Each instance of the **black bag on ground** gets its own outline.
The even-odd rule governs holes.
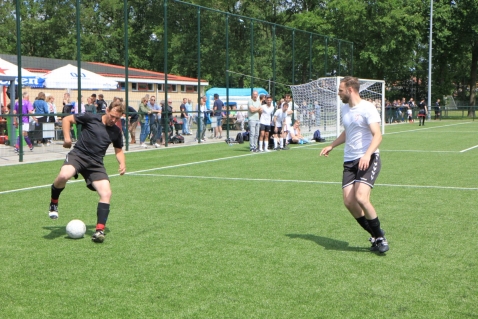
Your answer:
[[[181,135],[176,135],[172,137],[170,142],[174,144],[183,143],[184,143],[184,137]]]
[[[244,132],[242,133],[243,137],[243,141],[249,141],[249,132]]]
[[[317,142],[325,142],[325,139],[320,137],[322,136],[321,135],[320,130],[316,130],[313,135],[313,140],[315,140]]]
[[[236,137],[235,141],[240,144],[244,143],[243,135],[242,133],[238,133]]]

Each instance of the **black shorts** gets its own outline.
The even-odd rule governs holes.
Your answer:
[[[277,127],[277,133],[274,132],[274,134],[276,134],[280,136],[282,133],[282,127]]]
[[[364,183],[368,185],[373,188],[375,181],[380,173],[381,167],[381,161],[378,153],[374,153],[371,157],[368,169],[364,171],[358,169],[358,164],[361,159],[357,159],[352,161],[344,162],[343,166],[344,168],[343,172],[342,189],[356,182]]]
[[[271,127],[270,125],[260,124],[260,131],[269,132],[271,131]]]
[[[96,191],[92,184],[94,181],[105,180],[109,180],[107,173],[103,164],[92,160],[91,158],[84,157],[70,151],[67,155],[63,165],[72,165],[76,170],[76,175],[81,174],[84,178],[87,186],[91,191]],[[77,178],[77,176],[74,177]]]

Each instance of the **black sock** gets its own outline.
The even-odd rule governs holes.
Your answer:
[[[59,197],[61,193],[64,189],[65,188],[56,188],[52,183],[51,190],[51,199],[53,203],[54,201],[58,202]]]
[[[377,218],[370,220],[368,220],[368,223],[372,231],[373,237],[377,238],[379,237],[383,237],[383,235],[382,231],[380,227],[380,222],[378,218],[377,216]]]
[[[110,204],[104,203],[99,202],[97,208],[97,221],[96,230],[104,230],[106,222],[107,221],[110,209]]]
[[[365,216],[361,216],[363,217],[356,218],[356,220],[362,227],[364,229],[373,237],[374,237],[372,230]]]

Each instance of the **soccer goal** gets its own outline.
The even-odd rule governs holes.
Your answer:
[[[321,133],[321,137],[328,141],[333,140],[340,135],[343,130],[341,108],[343,104],[338,95],[338,91],[340,82],[343,77],[324,77],[305,84],[295,85],[291,86],[293,102],[294,102],[294,118],[300,120],[301,126],[301,132],[304,137],[312,138],[314,132],[318,129]],[[360,83],[360,96],[364,99],[369,101],[375,105],[382,119],[381,126],[383,135],[385,132],[385,82],[380,80],[359,79]]]

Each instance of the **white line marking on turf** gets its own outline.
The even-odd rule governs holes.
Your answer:
[[[223,180],[246,181],[272,182],[276,182],[280,183],[285,182],[305,183],[314,184],[332,184],[339,185],[342,183],[340,182],[314,181],[306,180],[289,180],[271,179],[249,178],[220,177],[208,176],[179,175],[165,174],[140,174],[132,173],[129,175],[138,176],[165,177],[180,178],[189,178],[206,179]],[[416,188],[442,189],[457,190],[469,190],[473,191],[478,190],[478,188],[459,187],[447,186],[420,185],[410,185],[388,184],[374,184],[377,186],[395,187]]]
[[[136,171],[134,172],[128,172],[124,175],[129,175],[133,174],[146,172],[171,168],[175,168],[185,166],[206,163],[218,161],[237,158],[254,155],[258,155],[255,153],[249,153],[247,154],[227,157],[208,160],[193,162],[181,164],[166,166],[162,167]],[[46,185],[35,186],[23,188],[3,191],[0,191],[0,195],[17,192],[43,188],[51,187],[51,183]],[[84,179],[79,179],[77,180],[72,180],[68,181],[68,185],[70,183],[80,182]],[[113,174],[109,176],[110,178],[120,176],[119,174]]]
[[[460,151],[460,153],[466,152],[467,151],[478,147],[478,145],[476,145],[474,146]]]
[[[420,131],[434,129],[446,127],[460,125],[468,124],[472,124],[474,122],[463,122],[461,123],[450,124],[446,125],[436,126],[424,128],[415,129],[411,130],[395,132],[387,133],[386,131],[384,135],[398,134],[405,133]]]

